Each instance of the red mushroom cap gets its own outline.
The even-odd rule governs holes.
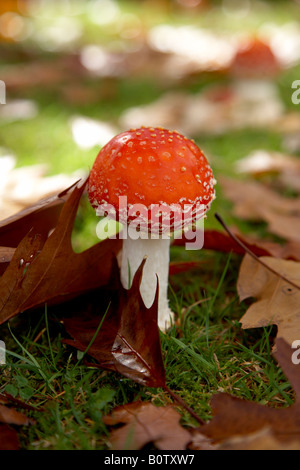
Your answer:
[[[88,192],[91,205],[96,209],[100,206],[110,205],[114,206],[117,212],[117,220],[128,223],[136,217],[129,214],[131,207],[136,204],[145,206],[148,211],[148,218],[141,227],[148,231],[160,233],[169,229],[173,230],[189,224],[202,216],[209,208],[215,194],[214,188],[215,182],[212,171],[204,155],[194,142],[188,139],[176,131],[171,131],[161,128],[142,128],[124,132],[116,136],[103,147],[99,153],[90,172]],[[172,222],[164,227],[163,217],[150,227],[151,217],[150,211],[153,205],[169,208],[175,205],[186,210],[184,223],[178,224],[172,215]],[[127,196],[127,214],[121,214],[119,210],[121,196]],[[203,209],[201,215],[199,211],[199,205]]]
[[[250,37],[241,44],[233,60],[232,69],[233,74],[240,77],[260,77],[276,75],[280,70],[280,63],[267,42],[255,37]]]

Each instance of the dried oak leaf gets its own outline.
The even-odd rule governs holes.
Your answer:
[[[19,450],[19,443],[18,434],[16,430],[8,425],[14,425],[18,426],[31,425],[35,424],[35,420],[28,417],[24,414],[11,407],[5,406],[0,403],[0,423],[4,424],[0,424],[0,450]]]
[[[20,446],[17,431],[6,424],[1,424],[0,427],[0,450],[19,450]]]
[[[42,235],[32,229],[20,242],[9,265],[0,279],[0,324],[21,312],[42,305],[46,302],[50,304],[60,302],[67,298],[77,296],[84,292],[106,284],[110,278],[113,257],[121,247],[121,241],[108,239],[95,245],[81,253],[74,253],[71,242],[71,236],[79,202],[86,185],[87,180],[76,185],[64,205],[54,230],[45,242]]]
[[[8,424],[21,425],[35,424],[34,423],[36,422],[30,418],[29,418],[24,414],[18,411],[13,408],[2,405],[0,405],[0,422]]]
[[[0,220],[0,245],[5,245],[0,247],[0,276],[4,273],[14,254],[16,248],[21,241],[28,233],[32,229],[41,235],[43,242],[47,239],[51,230],[56,226],[62,208],[72,191],[73,185],[56,195],[43,199],[8,218]]]
[[[261,430],[268,428],[272,434],[278,441],[286,443],[293,442],[300,443],[300,364],[294,364],[292,361],[292,355],[294,351],[283,338],[278,338],[276,342],[276,352],[274,354],[278,362],[292,386],[294,390],[296,399],[292,406],[278,409],[269,407],[253,402],[251,402],[225,394],[218,394],[213,397],[211,403],[213,414],[212,420],[200,428],[201,433],[213,440],[216,443],[222,443],[234,437],[248,436]]]
[[[0,247],[0,276],[2,275],[9,264],[15,252],[15,249],[10,247]]]
[[[282,238],[287,240],[291,240],[292,242],[300,244],[300,202],[298,198],[298,215],[288,215],[279,213],[276,211],[270,210],[267,208],[261,208],[261,215],[263,219],[268,223],[268,231]]]
[[[220,182],[225,195],[234,205],[233,214],[239,218],[247,220],[259,221],[263,221],[267,223],[269,232],[290,241],[300,243],[300,198],[289,198],[285,197],[263,184],[256,181],[237,181],[233,179],[221,178]]]
[[[8,218],[0,220],[0,245],[8,247],[17,247],[18,245],[33,227],[36,234],[38,233],[46,240],[51,229],[53,229],[56,225],[63,206],[69,197],[75,185],[75,184],[56,195],[43,199]]]
[[[299,215],[300,209],[300,198],[289,198],[285,197],[263,184],[257,181],[241,181],[230,178],[220,177],[218,180],[224,194],[234,205],[234,214],[238,217],[247,220],[263,220],[266,213],[280,214],[288,216]]]
[[[285,187],[290,188],[300,193],[300,159],[292,155],[276,152],[272,152],[264,150],[257,150],[246,157],[236,162],[236,169],[238,173],[250,174],[256,177],[260,177],[264,175],[276,175],[276,180]],[[297,117],[297,128],[299,121],[299,117]]]
[[[124,424],[124,425],[112,431],[109,440],[111,446],[113,450],[138,450],[151,443],[159,450],[185,450],[191,439],[191,433],[180,425],[180,414],[174,410],[173,406],[159,407],[152,405],[154,404],[139,401],[115,408],[112,414],[103,418],[104,423],[108,425]]]
[[[201,261],[190,261],[188,262],[174,261],[169,263],[169,276],[177,275],[178,274],[195,269],[201,266],[205,262]]]
[[[228,439],[223,442],[218,446],[218,450],[248,450],[246,451],[255,450],[263,451],[268,450],[300,450],[300,440],[295,439],[287,442],[282,442],[274,436],[273,432],[267,427],[266,428],[250,434],[246,436],[236,436]]]
[[[130,290],[125,289],[121,284],[119,276],[119,270],[116,264],[110,284],[106,286],[106,291],[111,291],[109,311],[105,317],[97,335],[88,350],[88,354],[97,360],[99,367],[115,371],[143,385],[151,387],[165,387],[165,372],[162,358],[159,331],[157,323],[158,301],[158,287],[152,307],[147,308],[142,299],[139,289],[142,277],[143,267],[146,260],[144,260],[135,275]],[[99,299],[101,299],[101,292],[95,292],[93,299],[87,299],[87,304],[82,306],[82,312],[64,320],[65,329],[73,339],[71,340],[66,339],[64,342],[82,351],[86,350],[94,336],[97,329],[101,322],[102,315],[99,311]]]
[[[290,345],[295,340],[300,339],[300,289],[298,289],[279,276],[283,276],[291,281],[300,287],[300,263],[295,261],[277,259],[270,257],[261,257],[260,259],[271,268],[280,274],[276,275],[256,260],[247,254],[244,258],[241,265],[237,284],[237,288],[240,300],[242,301],[248,298],[255,298],[257,301],[251,305],[243,316],[240,321],[243,329],[261,327],[272,325],[277,325],[278,329],[278,337],[283,337]]]

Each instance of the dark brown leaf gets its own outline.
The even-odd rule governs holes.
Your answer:
[[[63,206],[72,192],[74,185],[68,188],[57,195],[44,199],[8,218],[0,221],[0,245],[10,247],[16,247],[33,227],[35,233],[39,233],[46,240],[51,229],[53,229],[56,225]]]
[[[199,262],[195,261],[185,262],[177,262],[173,261],[175,262],[171,262],[169,266],[169,274],[170,276],[174,275],[191,270],[196,268],[202,265],[204,263],[200,261]]]
[[[13,408],[2,405],[0,405],[0,422],[8,424],[20,425],[20,426],[24,425],[33,424],[36,422],[25,415],[21,413]]]
[[[262,183],[255,181],[241,181],[224,178],[219,179],[225,195],[234,204],[233,211],[234,215],[244,220],[263,221],[268,224],[268,231],[286,240],[300,244],[300,198],[291,198],[285,197]]]
[[[0,323],[4,322],[20,312],[42,305],[46,302],[50,304],[63,301],[64,299],[80,295],[83,292],[94,289],[107,283],[110,277],[113,257],[117,254],[121,246],[121,241],[108,239],[95,245],[81,253],[75,253],[72,248],[71,236],[79,202],[87,182],[86,181],[74,187],[68,199],[62,209],[55,229],[45,242],[42,235],[31,230],[20,242],[10,263],[0,280]]]
[[[180,424],[180,414],[176,412],[172,406],[158,407],[150,403],[139,402],[136,402],[116,408],[110,416],[104,417],[104,422],[108,425],[123,424],[125,425],[112,431],[110,437],[110,442],[113,450],[139,450],[149,443],[153,443],[157,449],[164,450],[185,450],[191,439],[191,435],[189,431],[183,428]]]
[[[0,450],[19,450],[20,446],[19,445],[19,441],[17,431],[9,426],[5,424],[1,424],[3,425],[0,425]]]
[[[0,247],[0,276],[1,276],[9,264],[15,252],[15,249],[10,247]]]
[[[246,436],[266,428],[271,430],[275,438],[281,441],[300,441],[300,365],[293,364],[292,359],[292,355],[294,351],[281,337],[276,342],[277,350],[275,354],[279,363],[284,369],[285,374],[292,384],[296,393],[296,401],[291,407],[277,409],[269,407],[253,402],[246,401],[226,394],[217,394],[212,399],[213,419],[208,423],[200,428],[201,433],[212,439],[215,442],[221,442],[226,440],[235,436]]]
[[[100,367],[118,372],[127,377],[143,385],[154,387],[163,387],[165,383],[165,373],[162,359],[159,332],[157,321],[158,299],[158,288],[153,305],[149,309],[144,305],[139,288],[145,259],[134,276],[132,287],[128,291],[122,287],[119,278],[119,273],[116,266],[114,278],[114,287],[111,291],[111,306],[97,336],[90,347],[88,353],[98,361]],[[64,341],[80,350],[85,351],[93,337],[101,321],[100,307],[96,308],[94,303],[93,314],[89,316],[83,313],[75,318],[65,319],[64,323],[67,331],[73,339]],[[93,299],[97,306],[101,305],[101,295]]]
[[[299,312],[300,292],[300,263],[295,261],[278,259],[270,257],[261,257],[257,260],[247,254],[242,261],[238,278],[237,287],[238,294],[241,301],[250,298],[257,299],[250,306],[240,321],[244,329],[251,328],[256,328],[275,324],[278,329],[278,337],[283,337],[290,345],[294,341],[300,338]],[[287,280],[296,285],[289,284]],[[271,269],[274,271],[279,274],[274,274]]]
[[[236,216],[242,219],[249,220],[264,220],[265,211],[268,211],[268,213],[279,214],[290,216],[299,214],[300,206],[300,198],[288,198],[283,196],[266,185],[257,181],[252,181],[237,180],[223,177],[218,179],[218,180],[225,195],[234,205],[233,211]]]

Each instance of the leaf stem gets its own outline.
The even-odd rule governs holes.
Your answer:
[[[165,384],[164,384],[163,388],[178,404],[188,411],[193,418],[201,425],[204,425],[205,423],[194,411],[194,410],[187,405],[181,397],[180,397],[174,392]]]

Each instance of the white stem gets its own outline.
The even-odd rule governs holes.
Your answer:
[[[173,316],[173,314],[169,308],[168,303],[168,284],[169,270],[170,248],[170,239],[134,239],[127,238],[123,240],[123,245],[121,263],[121,281],[124,288],[128,289],[133,278],[146,255],[147,259],[143,271],[143,275],[140,287],[141,296],[147,308],[152,306],[155,296],[157,284],[156,274],[158,276],[159,286],[158,313],[158,325],[164,331],[170,326]]]

